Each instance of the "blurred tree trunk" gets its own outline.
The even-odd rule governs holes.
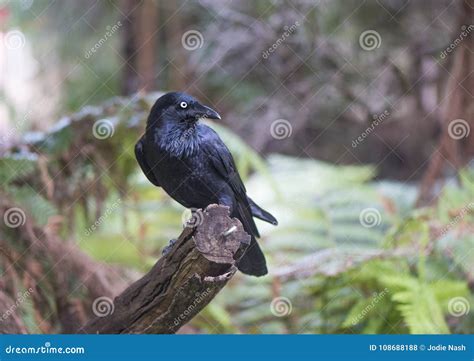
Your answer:
[[[156,46],[156,39],[158,31],[158,7],[156,1],[148,1],[138,2],[135,0],[123,0],[121,4],[122,12],[125,16],[123,21],[124,25],[122,51],[122,56],[126,63],[123,71],[121,91],[126,96],[139,90],[149,91],[155,88],[155,72],[157,47]]]
[[[126,62],[123,69],[121,88],[121,94],[126,95],[132,93],[136,88],[136,75],[132,65],[135,63],[136,47],[134,32],[134,23],[136,23],[137,17],[134,11],[136,4],[136,0],[122,0],[121,4],[121,12],[125,15],[122,21],[124,29],[122,32],[122,59]]]
[[[177,54],[177,51],[182,53],[184,49],[181,44],[181,37],[184,31],[183,30],[181,14],[178,10],[178,3],[174,1],[168,3],[168,6],[166,10],[167,19],[169,19],[168,23],[165,29],[166,33],[166,41],[168,49],[168,54],[173,54],[174,58],[170,70],[170,79],[168,87],[173,89],[180,90],[184,89],[189,82],[188,79],[188,72],[187,65],[185,61],[185,53]]]
[[[157,47],[156,46],[156,39],[159,27],[158,24],[158,9],[156,1],[144,1],[140,6],[137,27],[135,43],[137,48],[137,70],[139,78],[138,90],[149,91],[155,89],[155,71]]]
[[[427,170],[422,180],[418,204],[426,204],[432,200],[432,189],[437,179],[442,176],[447,165],[458,169],[467,164],[474,154],[474,108],[472,100],[474,89],[474,78],[472,74],[474,67],[474,57],[472,51],[472,33],[459,43],[452,55],[454,59],[451,67],[445,94],[447,94],[442,105],[442,132],[439,142],[438,148],[434,153]],[[462,0],[457,29],[461,31],[466,26],[470,25],[474,16],[474,0]],[[459,119],[463,120],[459,123],[459,128],[464,136],[459,137],[453,136],[455,123]]]

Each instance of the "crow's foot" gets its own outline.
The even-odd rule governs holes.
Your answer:
[[[166,247],[163,248],[162,253],[163,256],[167,256],[176,242],[177,242],[177,239],[171,239]]]

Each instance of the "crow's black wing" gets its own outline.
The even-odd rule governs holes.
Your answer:
[[[241,221],[246,232],[251,235],[251,243],[237,265],[240,271],[249,275],[260,276],[267,274],[267,270],[265,257],[258,244],[255,237],[259,237],[259,233],[254,221],[252,213],[252,209],[246,194],[246,190],[238,172],[232,156],[229,150],[215,132],[211,130],[209,136],[202,149],[210,161],[218,176],[224,179],[232,191],[235,202],[232,216],[236,217]]]
[[[213,137],[212,142],[207,141],[202,149],[209,159],[220,177],[222,177],[232,190],[236,202],[234,211],[238,213],[239,217],[243,224],[246,231],[259,238],[259,233],[254,221],[253,218],[250,204],[246,194],[246,190],[235,165],[232,155],[220,138],[219,139],[216,133],[216,137]]]
[[[154,185],[159,187],[160,185],[153,173],[151,168],[148,165],[145,158],[144,153],[144,143],[143,145],[144,140],[142,136],[138,141],[135,146],[135,154],[137,161],[148,180]]]

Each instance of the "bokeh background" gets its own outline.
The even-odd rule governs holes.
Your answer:
[[[109,0],[97,1],[2,0],[0,10],[0,332],[59,333],[72,332],[92,315],[113,313],[112,298],[153,265],[170,239],[177,237],[190,213],[148,182],[137,167],[132,148],[143,131],[148,110],[159,95],[170,90],[186,91],[220,112],[224,120],[212,124],[231,149],[252,198],[279,218],[278,228],[258,222],[271,273],[260,279],[238,275],[196,319],[181,328],[181,333],[472,333],[474,329],[473,303],[474,277],[474,86],[473,69],[474,4],[473,0],[373,0],[359,1],[299,0],[219,1]]]

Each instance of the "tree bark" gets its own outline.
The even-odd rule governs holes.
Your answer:
[[[447,96],[443,102],[442,127],[442,132],[437,149],[434,153],[420,185],[420,193],[417,204],[424,205],[430,203],[437,197],[431,193],[436,181],[442,174],[448,164],[457,171],[460,167],[465,166],[474,154],[474,137],[472,129],[474,129],[472,94],[474,87],[474,78],[471,73],[474,66],[474,57],[471,50],[472,34],[469,34],[457,47],[455,51],[452,66],[446,89]],[[461,0],[458,24],[457,29],[464,29],[471,24],[474,13],[474,0]],[[468,126],[464,130],[466,136],[457,138],[450,134],[450,123],[460,119]]]
[[[235,263],[241,256],[250,242],[250,237],[237,219],[229,217],[229,207],[210,205],[203,211],[199,210],[192,217],[192,226],[188,225],[181,234],[168,253],[162,257],[148,273],[129,287],[116,298],[107,315],[97,315],[77,332],[83,333],[158,333],[163,334],[174,333],[203,309],[226,284],[236,271]]]

